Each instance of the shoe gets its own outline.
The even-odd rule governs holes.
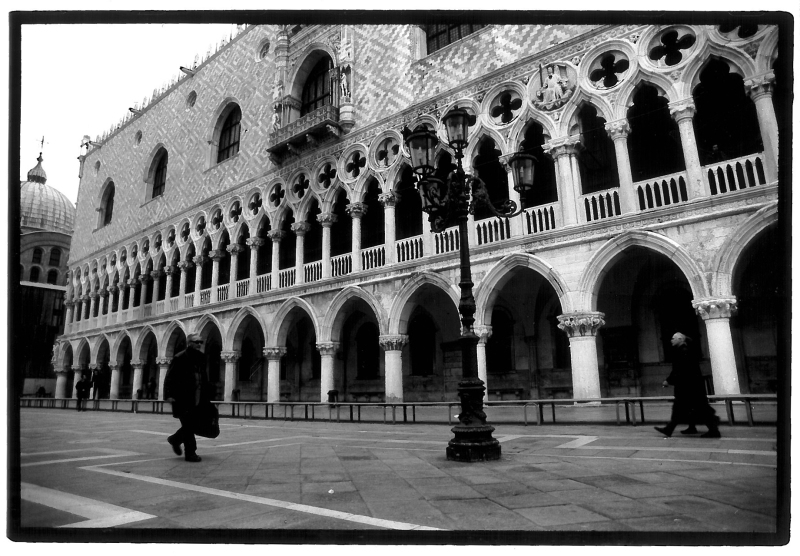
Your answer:
[[[721,438],[721,433],[717,430],[709,430],[709,431],[701,435],[701,438]]]
[[[672,432],[670,431],[665,427],[655,427],[653,428],[667,437],[671,437]]]
[[[694,434],[698,433],[698,431],[694,426],[690,426],[690,427],[682,431],[681,430],[681,434],[686,434],[684,435],[690,434]]]
[[[189,454],[187,453],[185,457],[185,461],[190,462],[198,462],[203,461],[201,457],[195,454]]]
[[[179,443],[174,442],[174,440],[172,436],[171,436],[167,439],[172,448],[174,453],[179,456],[182,455],[182,451]]]

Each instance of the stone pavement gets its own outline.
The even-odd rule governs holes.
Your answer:
[[[721,426],[722,439],[676,436],[667,440],[647,425],[636,427],[594,423],[546,424],[542,426],[498,425],[495,434],[504,450],[500,461],[465,464],[445,460],[445,446],[452,435],[447,424],[396,425],[222,418],[219,438],[197,440],[202,463],[189,463],[173,454],[165,438],[179,426],[176,419],[163,415],[24,408],[20,413],[22,528],[57,528],[74,534],[112,526],[121,540],[134,529],[146,538],[159,540],[157,531],[200,530],[272,529],[272,536],[247,537],[266,542],[292,538],[295,531],[310,542],[347,542],[395,539],[447,539],[451,542],[543,542],[549,532],[615,532],[610,543],[624,539],[684,542],[686,533],[721,533],[730,540],[770,539],[777,526],[776,427]],[[23,529],[35,536],[39,529]]]

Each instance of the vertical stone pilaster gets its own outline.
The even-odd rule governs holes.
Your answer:
[[[686,165],[687,181],[687,190],[690,200],[707,196],[705,182],[703,177],[693,125],[693,119],[696,109],[693,99],[689,98],[669,104],[670,115],[678,122],[682,148]]]
[[[286,232],[279,230],[270,230],[268,234],[273,243],[272,256],[272,274],[271,279],[272,285],[272,289],[277,289],[279,286],[279,259],[280,255],[281,241],[285,235]]]
[[[385,369],[385,401],[388,403],[402,403],[404,399],[402,367],[402,349],[408,342],[408,335],[385,335],[379,337],[380,346],[384,349]]]
[[[61,399],[66,397],[66,392],[67,376],[69,369],[65,367],[63,369],[55,371],[56,375],[56,387],[54,395],[55,398]]]
[[[396,238],[395,208],[397,201],[397,196],[392,192],[380,194],[378,198],[383,205],[384,209],[385,259],[385,264],[389,265],[396,262],[396,250],[395,246]]]
[[[600,327],[604,325],[604,313],[598,312],[574,312],[557,316],[559,322],[558,327],[569,336],[572,369],[573,391],[573,398],[600,398],[601,395],[597,354],[596,335]]]
[[[368,207],[364,203],[357,202],[348,204],[345,210],[352,217],[352,246],[351,250],[352,264],[352,272],[355,273],[362,270],[361,249],[361,218],[367,211]]]
[[[240,352],[236,351],[221,351],[221,357],[225,364],[225,379],[223,400],[227,402],[233,401],[233,391],[237,385],[237,378],[236,373],[238,365],[237,364],[240,357]]]
[[[310,230],[310,225],[306,222],[296,222],[291,225],[292,232],[293,231],[297,238],[296,244],[295,269],[295,285],[302,284],[305,282],[304,278],[304,236]]]
[[[169,310],[169,301],[172,297],[173,281],[174,277],[175,267],[173,266],[165,266],[164,271],[166,276],[165,293],[165,312]]]
[[[334,360],[335,354],[339,347],[339,343],[333,342],[327,342],[323,343],[317,343],[317,348],[321,355],[321,367],[320,390],[320,402],[327,402],[327,392],[334,389]]]
[[[111,371],[111,378],[109,399],[114,400],[119,399],[120,375],[119,364],[110,364],[109,367]]]
[[[202,255],[197,255],[193,261],[196,267],[195,278],[194,301],[194,308],[199,307],[201,303],[201,292],[202,276],[203,266],[208,260],[208,258]]]
[[[242,245],[235,243],[226,248],[231,258],[229,277],[229,287],[231,290],[228,297],[232,298],[235,297],[236,292],[235,290],[238,279],[238,261],[239,253],[246,249]]]
[[[331,277],[331,230],[332,226],[338,219],[337,215],[332,213],[317,214],[317,219],[320,223],[322,227],[322,277],[323,279]]]
[[[133,369],[133,383],[131,395],[131,399],[137,399],[137,393],[139,389],[143,390],[143,368],[144,362],[137,360],[132,360],[130,363]]]
[[[551,155],[556,162],[558,194],[562,215],[562,222],[565,227],[578,225],[577,200],[580,194],[579,184],[574,181],[572,159],[575,155],[578,141],[569,137],[565,137],[543,144],[544,151]]]
[[[691,301],[697,313],[705,321],[715,394],[741,394],[730,326],[730,317],[737,311],[737,301],[735,297],[725,298],[708,298]]]
[[[619,177],[620,189],[620,202],[622,214],[629,214],[637,211],[636,194],[633,188],[632,174],[628,149],[627,144],[627,139],[630,132],[630,126],[627,119],[605,124],[605,128],[612,139],[614,144]]]
[[[218,289],[219,283],[219,264],[224,255],[223,250],[214,250],[209,253],[209,257],[212,262],[212,277],[210,302],[215,303],[219,301]]]
[[[157,358],[156,362],[159,368],[158,389],[158,400],[163,401],[164,399],[164,387],[166,376],[171,360],[170,358]]]
[[[779,142],[778,126],[772,99],[775,76],[771,71],[764,75],[748,78],[744,83],[745,89],[755,104],[764,150],[764,170],[767,183],[772,183],[778,179]]]
[[[483,382],[486,388],[486,398],[488,401],[488,374],[486,356],[486,344],[489,337],[491,337],[492,331],[492,326],[473,326],[474,333],[478,336],[479,340],[477,347],[477,362],[478,376]]]
[[[257,237],[246,239],[246,243],[250,249],[249,287],[249,291],[251,295],[256,293],[257,272],[258,264],[258,251],[260,246],[264,245],[264,239]],[[273,281],[273,287],[277,286]],[[275,268],[273,264],[273,270]]]
[[[262,352],[268,361],[267,386],[267,401],[273,403],[280,402],[280,360],[286,353],[288,349],[281,347],[265,347]]]

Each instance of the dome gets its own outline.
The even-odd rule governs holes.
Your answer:
[[[21,227],[34,228],[63,233],[71,235],[74,228],[76,209],[69,199],[62,193],[50,186],[46,185],[46,174],[41,164],[43,160],[40,153],[37,165],[27,173],[28,180],[21,183],[20,198],[20,207]]]

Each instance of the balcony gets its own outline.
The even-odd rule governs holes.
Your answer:
[[[291,156],[301,154],[305,151],[313,149],[320,143],[341,136],[341,127],[339,123],[339,108],[331,105],[327,105],[315,110],[277,130],[270,134],[270,142],[272,146],[267,149],[273,163],[280,164]]]

